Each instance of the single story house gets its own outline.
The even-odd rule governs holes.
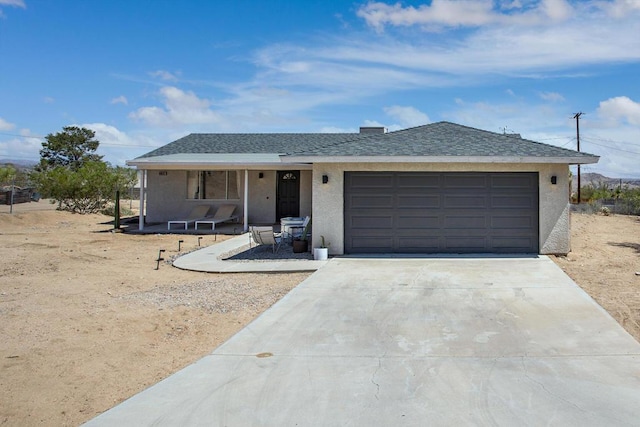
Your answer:
[[[494,133],[448,122],[436,123],[387,133],[384,128],[361,128],[361,133],[265,134],[191,134],[128,162],[137,168],[146,187],[141,196],[143,209],[146,198],[146,222],[155,223],[184,218],[196,206],[204,203],[213,205],[235,204],[245,230],[252,224],[276,224],[282,217],[312,215],[312,244],[317,247],[322,235],[330,244],[330,253],[521,253],[564,254],[570,252],[569,165],[597,163],[598,156],[523,139],[517,135]],[[145,216],[140,215],[140,229],[145,227]]]

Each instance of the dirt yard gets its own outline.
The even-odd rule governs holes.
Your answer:
[[[98,215],[83,216],[54,211],[46,201],[14,206],[14,214],[8,214],[8,206],[0,206],[0,384],[0,425],[78,425],[207,354],[306,278],[309,274],[211,274],[180,271],[163,262],[156,271],[156,260],[160,248],[166,248],[165,259],[178,254],[178,240],[183,238],[182,253],[197,248],[197,236],[148,235],[144,236],[111,232],[110,218]],[[635,274],[640,268],[640,220],[634,217],[573,215],[573,253],[553,259],[620,322],[636,339],[640,339],[640,277]],[[214,236],[204,236],[202,245],[215,244]]]
[[[100,215],[84,216],[55,211],[47,202],[15,205],[13,214],[8,214],[8,206],[0,206],[0,425],[78,425],[209,353],[306,278],[309,274],[234,274],[222,275],[182,271],[162,262],[156,271],[156,261],[160,247],[166,250],[164,257],[169,258],[178,254],[178,240],[183,238],[182,253],[198,247],[197,236],[156,235],[132,235],[112,232],[111,218]],[[204,236],[201,245],[215,244],[213,236]]]
[[[561,268],[619,322],[636,340],[640,341],[640,217],[619,215],[609,216],[572,213],[571,235],[572,252],[565,257],[552,257]]]

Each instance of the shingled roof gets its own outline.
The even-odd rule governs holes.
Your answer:
[[[283,159],[290,158],[294,161],[311,161],[315,158],[326,157],[340,158],[351,157],[422,157],[436,158],[476,157],[555,158],[566,158],[583,159],[586,164],[597,161],[598,157],[593,155],[520,138],[519,135],[513,135],[496,133],[447,122],[438,122],[430,124],[383,134],[371,135],[367,137],[308,149],[300,153],[293,153]]]
[[[174,165],[241,164],[247,165],[288,163],[292,164],[334,162],[515,162],[586,164],[598,162],[599,156],[523,139],[517,135],[502,134],[473,128],[448,122],[438,122],[417,127],[386,133],[367,134],[357,133],[289,133],[257,134],[191,134],[141,156],[127,163],[131,165]]]
[[[355,133],[296,133],[232,134],[200,133],[188,135],[139,157],[138,159],[179,154],[252,153],[263,153],[290,154],[307,150],[311,150],[344,141],[356,139],[362,135]]]

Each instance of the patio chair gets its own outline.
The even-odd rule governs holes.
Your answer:
[[[272,247],[273,253],[276,253],[279,249],[282,240],[280,234],[281,233],[274,233],[273,226],[250,226],[251,238],[258,246],[263,245],[271,245]]]
[[[211,230],[215,229],[216,224],[222,223],[238,219],[238,215],[233,215],[236,208],[236,205],[221,205],[217,210],[213,218],[208,219],[200,219],[195,221],[195,228],[197,231],[201,224],[211,224]]]
[[[293,226],[289,228],[289,231],[291,239],[300,238],[310,221],[310,216],[306,216],[304,219],[303,223],[299,226]],[[309,231],[308,233],[307,231],[307,237],[309,240],[310,235]]]
[[[211,207],[207,205],[199,205],[194,207],[188,217],[184,219],[180,220],[174,220],[168,221],[168,230],[171,230],[172,225],[179,224],[183,226],[185,231],[191,223],[194,223],[199,220],[203,220],[209,216]]]

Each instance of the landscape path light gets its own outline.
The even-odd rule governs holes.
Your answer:
[[[162,255],[165,251],[165,249],[160,249],[158,255],[156,262],[157,262],[156,270],[159,270],[159,266],[161,260],[162,261],[165,259],[162,256]]]

